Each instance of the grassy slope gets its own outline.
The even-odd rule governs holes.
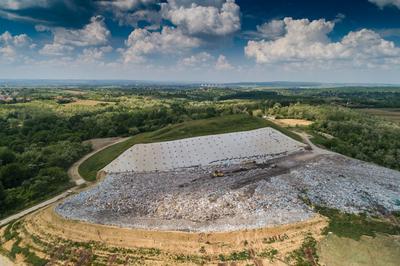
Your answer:
[[[95,154],[80,165],[79,170],[80,175],[85,179],[89,181],[94,181],[99,170],[103,168],[125,151],[135,144],[175,140],[179,139],[206,135],[251,130],[264,127],[272,127],[291,137],[301,141],[297,135],[288,130],[263,119],[245,115],[231,115],[202,120],[196,120],[168,126],[156,131],[139,134],[125,141],[114,145]]]
[[[364,214],[359,215],[347,213],[343,213],[338,210],[319,206],[317,206],[316,209],[319,213],[329,218],[329,226],[323,230],[325,234],[331,232],[340,237],[344,237],[349,238],[356,240],[360,240],[361,236],[369,236],[374,237],[378,234],[400,235],[400,212],[395,212],[389,215],[390,219],[386,219],[370,217]]]

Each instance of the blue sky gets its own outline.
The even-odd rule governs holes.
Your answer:
[[[336,0],[314,1],[286,0],[276,1],[254,0],[120,0],[111,1],[96,0],[0,0],[0,78],[83,79],[119,79],[142,80],[234,82],[239,81],[295,81],[400,83],[400,0]]]

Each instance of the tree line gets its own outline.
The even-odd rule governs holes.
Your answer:
[[[321,132],[334,136],[332,139],[320,137],[315,139],[318,143],[332,150],[357,159],[371,162],[394,169],[400,170],[400,128],[397,124],[347,108],[339,106],[327,105],[315,106],[300,104],[295,104],[283,107],[278,104],[273,108],[269,109],[269,114],[281,118],[297,118],[310,120],[315,122],[311,126],[311,130],[317,134]]]

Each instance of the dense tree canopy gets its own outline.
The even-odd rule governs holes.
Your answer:
[[[0,183],[0,214],[3,210],[4,211],[5,206],[4,202],[6,195],[4,188],[1,182]]]
[[[25,165],[17,163],[13,163],[5,165],[1,168],[0,169],[0,180],[3,185],[6,189],[10,188],[14,188],[20,186],[24,181],[29,179],[32,177],[30,172],[29,170]]]
[[[5,147],[1,148],[0,149],[0,166],[8,164],[14,162],[16,160],[16,156],[15,156],[14,152],[13,152],[9,149]]]

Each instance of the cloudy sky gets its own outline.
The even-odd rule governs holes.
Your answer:
[[[83,79],[115,79],[177,81],[210,81],[225,82],[248,81],[295,81],[400,83],[400,0],[282,0],[278,1],[254,0],[83,0],[0,0],[0,78]]]

